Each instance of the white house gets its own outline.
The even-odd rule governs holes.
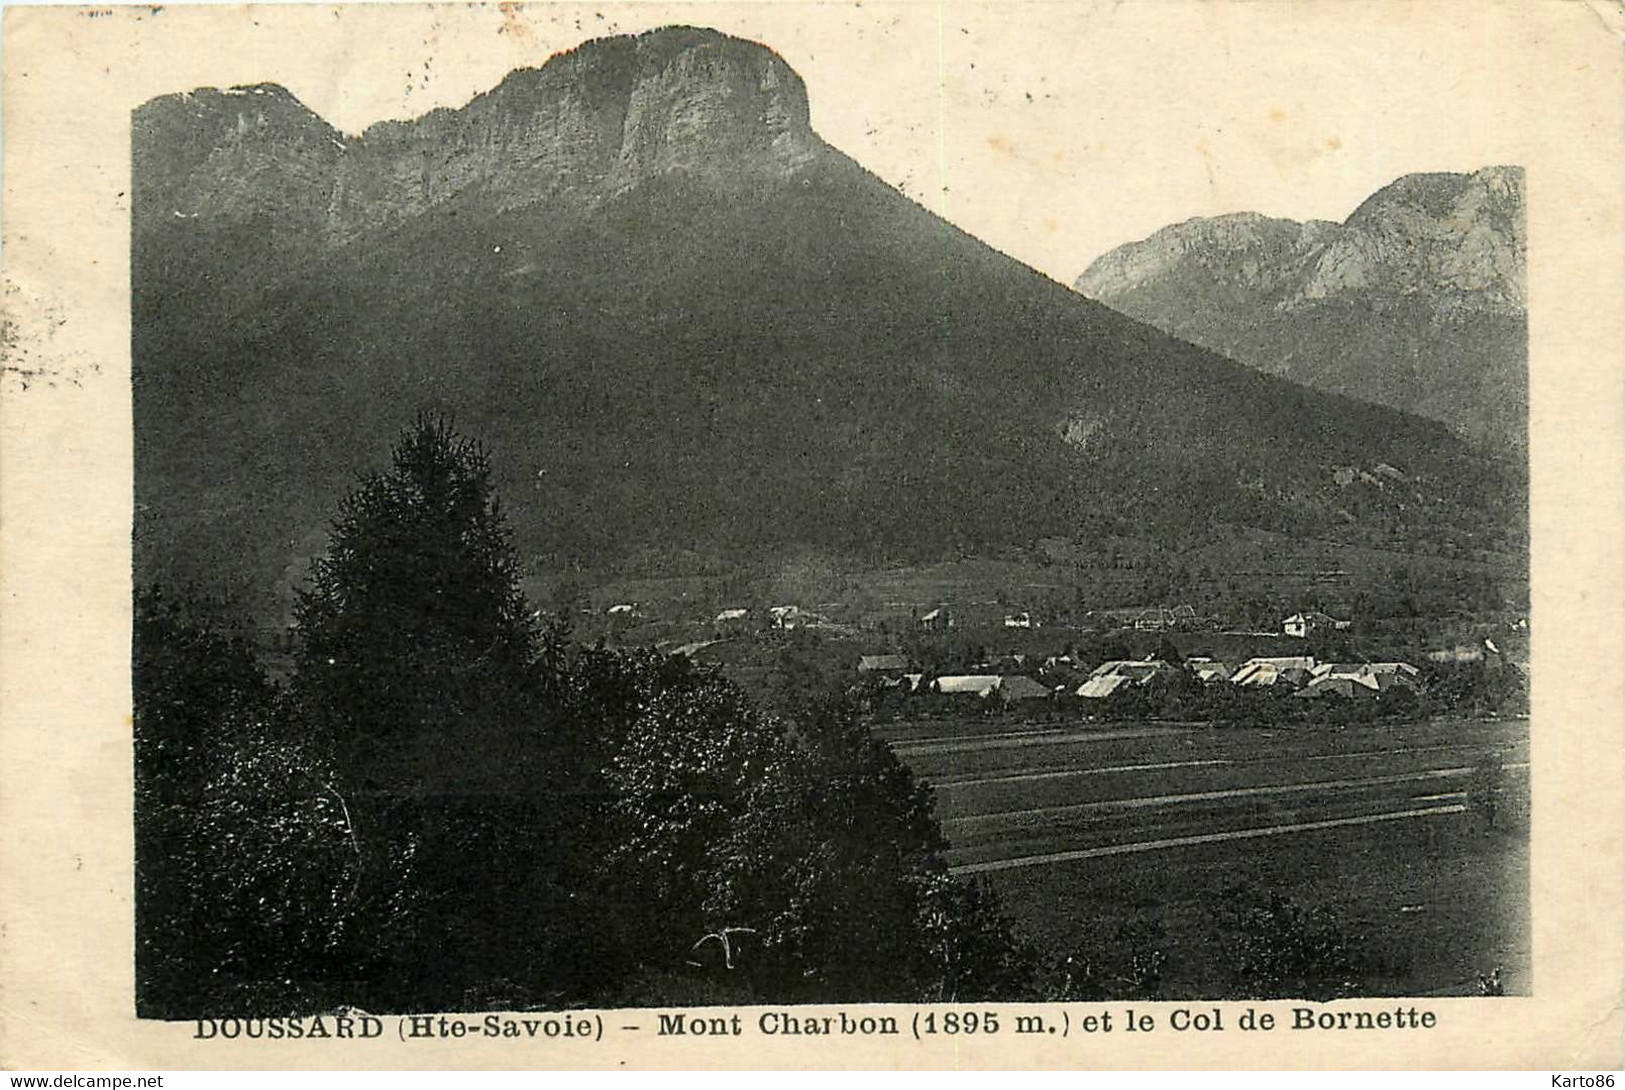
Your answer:
[[[1321,612],[1310,611],[1295,614],[1284,619],[1282,623],[1284,634],[1291,637],[1306,638],[1315,631],[1326,630],[1342,631],[1351,628],[1351,622],[1347,620],[1339,620]]]
[[[997,693],[1002,682],[999,675],[950,675],[937,678],[930,685],[931,691],[943,695],[968,695],[985,699]]]

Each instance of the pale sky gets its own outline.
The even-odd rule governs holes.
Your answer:
[[[122,70],[109,70],[121,93],[152,95],[206,85],[278,81],[343,131],[463,103],[517,66],[534,65],[588,38],[680,22],[712,26],[776,49],[806,80],[815,130],[866,167],[988,243],[1068,284],[1102,251],[1189,217],[1248,209],[1282,217],[1343,219],[1367,195],[1403,173],[1521,162],[1541,119],[1529,116],[1528,80],[1550,78],[1518,60],[1528,25],[1517,5],[1439,1],[1373,5],[1350,0],[1231,3],[1188,0],[1126,0],[1120,3],[746,3],[491,7],[358,6],[342,10],[292,5],[227,11],[172,6],[147,19]]]
[[[1140,3],[1039,5],[897,4],[622,6],[534,5],[468,34],[426,31],[417,42],[376,49],[355,41],[349,63],[367,72],[366,93],[328,81],[290,87],[343,130],[357,130],[382,117],[413,116],[437,105],[459,105],[517,64],[533,64],[586,38],[685,20],[763,42],[781,53],[807,82],[814,126],[827,141],[976,236],[1068,284],[1100,252],[1192,216],[1247,209],[1294,218],[1343,218],[1367,195],[1401,174],[1422,170],[1463,170],[1519,160],[1529,73],[1507,69],[1502,48],[1518,25],[1488,6],[1459,4],[1459,18],[1437,18],[1442,4],[1431,4],[1429,34],[1418,39],[1413,20],[1351,2],[1222,4],[1145,0]]]

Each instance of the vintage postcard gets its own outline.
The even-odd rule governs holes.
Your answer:
[[[0,414],[0,1066],[29,1069],[781,1067],[978,1068],[1544,1068],[1578,1080],[1625,1063],[1622,771],[1622,60],[1625,14],[1616,3],[791,3],[11,7],[4,22],[4,385]]]

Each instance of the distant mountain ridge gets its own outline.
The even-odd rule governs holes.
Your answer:
[[[1296,387],[1211,355],[1090,302],[951,226],[881,182],[811,131],[802,80],[771,50],[708,30],[673,28],[593,42],[515,74],[466,106],[345,138],[275,85],[166,96],[137,109],[134,120],[133,319],[138,574],[173,581],[230,579],[255,588],[296,583],[353,477],[382,460],[399,428],[427,406],[489,442],[521,552],[538,566],[594,566],[688,551],[758,559],[793,546],[867,555],[962,555],[1055,535],[1074,538],[1124,524],[1141,532],[1192,533],[1208,521],[1395,540],[1430,534],[1470,546],[1518,532],[1522,486],[1429,421]],[[1352,475],[1381,463],[1400,468],[1404,481]]]
[[[1367,199],[1341,224],[1321,220],[1301,223],[1246,213],[1189,220],[1112,251],[1092,263],[1074,284],[1078,292],[1184,339],[1293,381],[1440,419],[1467,435],[1520,449],[1526,441],[1528,349],[1525,274],[1524,174],[1520,167],[1492,166],[1466,174],[1413,174],[1396,180]]]

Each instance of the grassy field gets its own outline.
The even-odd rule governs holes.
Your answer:
[[[1233,888],[1255,897],[1277,894],[1332,921],[1362,959],[1357,991],[1374,995],[1477,993],[1479,975],[1498,969],[1508,992],[1528,991],[1528,838],[1519,818],[1527,797],[1528,730],[1525,721],[1442,721],[1336,729],[1228,730],[1148,724],[1020,724],[1003,720],[938,720],[889,724],[880,729],[907,763],[935,788],[938,812],[950,841],[949,863],[961,874],[984,874],[1000,893],[1004,909],[1025,935],[1046,949],[1085,957],[1127,928],[1160,932],[1165,996],[1211,996],[1223,990],[1227,940],[1215,923],[1221,896]],[[1503,807],[1492,826],[1481,801],[1492,782]]]
[[[1445,819],[1355,827],[1218,846],[1175,849],[1123,859],[1114,857],[999,872],[991,876],[1006,911],[1028,937],[1049,949],[1086,949],[1125,925],[1147,922],[1162,929],[1168,959],[1162,991],[1168,999],[1217,995],[1223,986],[1224,938],[1215,936],[1214,911],[1218,897],[1228,888],[1281,892],[1303,907],[1329,912],[1370,963],[1359,981],[1359,995],[1479,995],[1477,976],[1499,967],[1507,994],[1529,994],[1530,929],[1527,840],[1514,835],[1482,835]]]

